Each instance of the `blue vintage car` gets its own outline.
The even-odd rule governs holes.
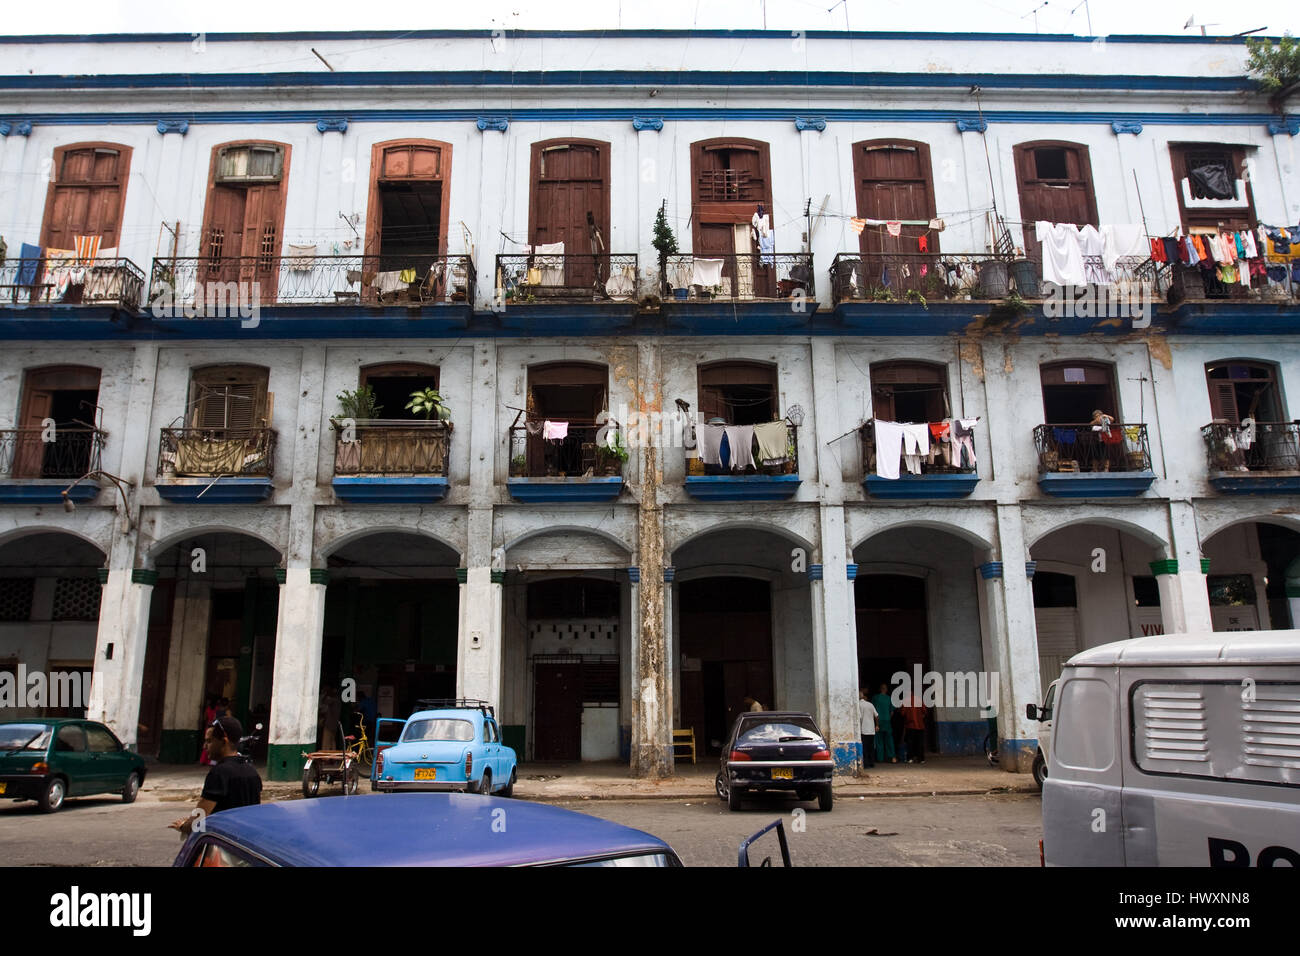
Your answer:
[[[406,791],[459,791],[512,796],[517,777],[517,756],[514,750],[501,742],[500,731],[492,707],[484,701],[421,701],[412,715],[404,721],[380,719],[376,734],[376,755],[371,772],[371,788],[381,792]]]
[[[337,797],[325,800],[272,802],[224,811],[207,817],[203,831],[191,834],[173,863],[177,866],[590,866],[679,867],[682,862],[667,843],[647,833],[578,812],[523,801],[455,794],[402,794],[390,800],[372,796]]]

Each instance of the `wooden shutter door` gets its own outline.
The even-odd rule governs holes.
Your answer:
[[[1235,386],[1233,382],[1221,380],[1209,380],[1209,391],[1212,421],[1224,421],[1235,424],[1240,422],[1240,417],[1236,399]]]
[[[533,244],[564,242],[566,259],[565,286],[571,288],[590,288],[597,282],[586,213],[591,212],[605,244],[599,255],[602,262],[607,262],[610,240],[607,190],[602,152],[595,144],[578,144],[542,147],[535,153],[531,220]],[[608,271],[602,267],[601,276]]]
[[[1043,144],[1016,147],[1014,152],[1021,207],[1026,254],[1032,258],[1040,258],[1041,248],[1035,233],[1035,223],[1041,220],[1047,222],[1097,225],[1089,159],[1086,150],[1080,147]],[[1064,149],[1067,179],[1063,180],[1039,180],[1036,153],[1037,148]]]
[[[23,430],[14,453],[13,478],[32,478],[41,476],[45,446],[41,439],[42,421],[50,416],[53,397],[52,390],[29,388],[25,396],[19,427]]]
[[[243,188],[216,186],[213,191],[205,238],[204,255],[209,258],[206,281],[234,282],[240,279],[240,268],[238,258],[242,253],[246,197]]]

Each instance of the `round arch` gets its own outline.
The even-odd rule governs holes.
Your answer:
[[[948,533],[965,541],[977,548],[990,553],[994,550],[993,544],[978,532],[951,522],[932,519],[918,519],[907,517],[893,521],[883,526],[873,528],[870,532],[853,543],[851,553],[856,551],[864,544],[884,534],[894,532],[904,528],[923,528]]]
[[[762,522],[741,520],[712,525],[695,531],[677,544],[672,550],[672,561],[675,566],[682,550],[708,537],[735,531],[756,531],[786,540],[794,545],[805,549],[811,563],[820,553],[814,544],[786,528]]]
[[[172,547],[185,540],[206,535],[223,534],[250,538],[265,544],[283,559],[284,549],[278,544],[264,535],[250,529],[227,525],[207,524],[176,531],[152,543],[146,551],[144,556],[146,565],[152,567],[157,558]]]
[[[23,538],[40,534],[65,534],[75,538],[95,548],[107,561],[107,550],[102,542],[85,533],[72,529],[53,526],[45,526],[41,525],[33,526],[28,525],[5,532],[0,532],[0,548],[3,548]]]
[[[1061,523],[1049,524],[1043,521],[1043,526],[1028,534],[1026,540],[1026,550],[1031,550],[1051,534],[1068,529],[1086,525],[1097,525],[1109,528],[1134,537],[1153,548],[1161,550],[1165,554],[1169,553],[1170,547],[1166,539],[1153,530],[1131,520],[1102,515],[1086,515]]]
[[[397,534],[429,539],[447,549],[454,555],[453,565],[459,563],[461,553],[460,549],[445,539],[422,528],[387,524],[369,526],[352,530],[332,540],[328,544],[317,549],[316,554],[321,561],[325,560],[347,546],[372,536],[390,534]]]
[[[1300,515],[1280,515],[1270,514],[1225,517],[1218,521],[1213,521],[1198,514],[1198,528],[1202,545],[1220,533],[1242,524],[1272,524],[1293,531],[1300,532]]]

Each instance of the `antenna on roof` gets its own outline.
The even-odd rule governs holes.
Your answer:
[[[1022,16],[1020,19],[1025,19],[1032,15],[1034,17],[1035,33],[1039,33],[1038,13],[1049,4],[1048,0],[1043,0],[1043,2],[1028,13]]]
[[[1206,24],[1204,23],[1199,24],[1195,22],[1195,18],[1192,14],[1188,19],[1184,25],[1183,29],[1186,30],[1195,26],[1199,27],[1202,36],[1207,36],[1206,28],[1210,26],[1216,26],[1221,24],[1215,23]]]
[[[1088,27],[1088,35],[1092,37],[1093,31],[1090,16],[1089,0],[1083,0],[1070,11],[1071,16],[1075,15],[1080,7],[1084,8]]]

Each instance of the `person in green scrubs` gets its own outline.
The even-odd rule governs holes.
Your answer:
[[[886,758],[891,762],[897,763],[891,722],[893,711],[893,706],[886,684],[882,683],[879,687],[879,691],[871,701],[877,712],[879,719],[879,727],[875,738],[876,762],[884,762]]]

